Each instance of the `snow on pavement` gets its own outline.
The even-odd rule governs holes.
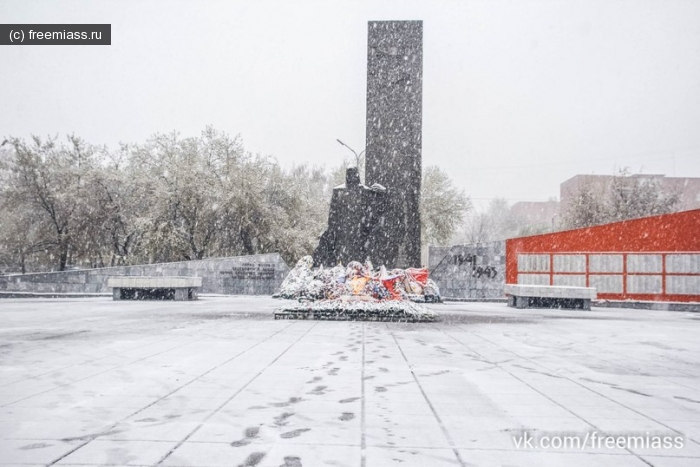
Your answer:
[[[281,303],[266,297],[205,297],[197,302],[114,302],[109,299],[1,299],[0,305],[0,465],[324,466],[609,465],[699,465],[700,457],[700,315],[691,313],[609,309],[582,311],[513,310],[500,303],[451,303],[429,306],[441,315],[440,323],[397,323],[273,320],[272,313]],[[685,437],[683,449],[582,447],[563,449],[516,447],[514,439],[525,430],[533,434],[654,433]]]

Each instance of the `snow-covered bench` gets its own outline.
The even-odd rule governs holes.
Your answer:
[[[161,300],[165,299],[180,300],[197,300],[198,290],[202,284],[202,277],[172,276],[159,277],[145,276],[113,276],[108,278],[108,287],[113,289],[113,300],[134,299],[150,299]]]
[[[505,289],[505,293],[508,299],[508,306],[521,309],[526,308],[561,308],[590,310],[591,300],[595,300],[597,296],[595,288],[585,287],[554,286],[532,285],[524,285],[506,284]]]

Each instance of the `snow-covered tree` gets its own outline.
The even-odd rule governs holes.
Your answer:
[[[88,200],[84,185],[86,173],[91,169],[94,163],[94,148],[75,136],[68,136],[68,144],[58,143],[55,138],[42,139],[35,136],[30,142],[17,138],[10,138],[7,142],[13,149],[11,160],[7,168],[10,174],[2,191],[3,204],[26,212],[27,216],[20,222],[26,222],[28,217],[33,216],[40,225],[33,226],[39,233],[34,245],[42,245],[55,260],[55,267],[59,270],[64,270],[74,249],[80,214]]]
[[[657,178],[634,175],[627,168],[622,170],[604,186],[595,186],[591,184],[582,184],[574,195],[573,200],[562,214],[562,228],[578,228],[672,212],[678,205],[680,201],[680,194],[676,192],[666,192],[662,190]]]
[[[562,227],[571,229],[578,228],[605,223],[608,221],[608,209],[605,198],[605,191],[598,186],[584,182],[579,188],[565,212],[561,213],[561,221]]]
[[[455,187],[448,175],[437,166],[427,166],[423,171],[420,208],[421,212],[421,231],[422,242],[426,245],[439,245],[446,244],[451,238],[471,207],[471,203],[462,190]]]
[[[454,239],[455,243],[462,243],[471,244],[487,242],[506,239],[517,235],[521,227],[518,221],[510,212],[510,207],[506,199],[500,198],[496,198],[491,200],[486,210],[473,212],[468,215]]]
[[[142,144],[125,144],[114,150],[92,146],[72,135],[62,144],[54,138],[6,139],[0,158],[0,269],[18,271],[63,270],[69,266],[92,267],[198,259],[204,258],[277,252],[290,264],[313,251],[326,225],[332,186],[343,182],[347,161],[336,171],[306,165],[284,168],[273,158],[253,154],[245,150],[240,139],[208,127],[197,137],[183,137],[176,133],[155,135]],[[455,188],[447,175],[435,167],[427,167],[424,173],[422,195],[423,237],[427,242],[440,243],[447,241],[469,207],[469,202],[461,190]]]
[[[144,177],[130,162],[129,158],[132,148],[128,145],[121,145],[117,151],[111,152],[102,151],[101,163],[87,174],[85,188],[90,194],[91,202],[83,214],[81,221],[83,241],[81,243],[85,259],[90,266],[97,267],[139,263],[144,258],[139,254],[141,240],[147,227],[148,206],[142,188]]]

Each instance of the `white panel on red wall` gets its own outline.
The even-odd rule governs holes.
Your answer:
[[[518,284],[527,285],[550,285],[549,279],[549,275],[545,274],[518,274]]]
[[[612,273],[619,273],[623,272],[623,256],[619,254],[599,254],[589,256],[589,272]]]
[[[633,294],[658,294],[662,292],[662,276],[658,275],[627,275],[627,292]]]
[[[696,273],[700,274],[700,254],[674,254],[666,256],[666,273]]]
[[[585,273],[586,263],[585,255],[558,255],[553,255],[553,264],[554,272],[578,272]]]
[[[564,274],[559,275],[555,274],[553,277],[553,285],[557,286],[586,287],[586,275],[576,275],[572,274],[562,275]]]
[[[520,254],[518,257],[518,272],[548,272],[550,269],[550,259],[549,255],[536,255]]]
[[[662,272],[662,256],[655,254],[629,254],[627,257],[627,273],[658,273]]]
[[[666,276],[666,294],[685,295],[696,295],[700,296],[700,276]]]
[[[596,288],[597,293],[623,293],[623,275],[589,275],[589,286]]]

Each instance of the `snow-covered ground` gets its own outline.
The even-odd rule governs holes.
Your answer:
[[[272,320],[272,311],[282,302],[264,297],[206,297],[196,302],[114,302],[107,298],[42,300],[38,299],[0,299],[0,465],[306,466],[400,466],[533,465],[698,466],[700,455],[700,314],[594,308],[593,312],[512,310],[499,303],[452,303],[429,306],[442,315],[439,324],[416,324]],[[685,436],[682,449],[621,448],[589,445],[579,448],[515,447],[524,430],[541,441],[543,436],[601,434]]]

